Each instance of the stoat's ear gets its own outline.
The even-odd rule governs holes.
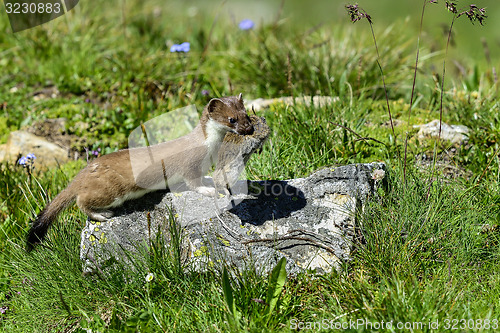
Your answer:
[[[222,108],[224,104],[224,103],[221,99],[217,98],[214,98],[210,100],[207,106],[207,109],[209,113],[211,113],[218,109]]]
[[[243,103],[242,93],[240,93],[238,97],[238,101],[241,103]]]

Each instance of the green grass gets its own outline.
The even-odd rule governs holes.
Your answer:
[[[4,144],[9,132],[48,118],[67,117],[67,133],[73,135],[72,149],[102,147],[106,153],[126,146],[129,133],[141,123],[164,113],[193,103],[200,109],[210,98],[243,92],[245,99],[309,95],[338,96],[340,100],[324,108],[277,104],[262,113],[273,131],[261,154],[251,158],[245,173],[252,179],[285,179],[304,176],[323,166],[384,160],[388,166],[389,187],[380,191],[359,215],[359,237],[352,259],[340,271],[318,277],[310,274],[288,277],[281,290],[281,274],[261,277],[250,270],[225,276],[222,272],[196,273],[180,269],[175,246],[165,250],[161,239],[134,259],[132,265],[119,265],[106,276],[82,277],[78,243],[84,215],[75,206],[64,212],[49,233],[48,246],[27,254],[22,247],[30,221],[48,201],[64,188],[85,162],[77,161],[30,176],[19,166],[3,163],[0,169],[0,230],[0,307],[8,307],[0,317],[0,329],[10,332],[48,332],[77,330],[146,332],[169,331],[290,331],[297,323],[348,324],[359,319],[368,322],[439,322],[442,331],[447,319],[500,320],[499,226],[500,210],[498,143],[500,139],[498,93],[491,66],[499,65],[490,27],[466,29],[464,22],[457,23],[456,45],[449,54],[445,89],[443,121],[470,127],[469,143],[457,147],[432,140],[417,140],[413,126],[439,118],[439,87],[445,41],[437,22],[449,23],[451,17],[440,7],[428,7],[421,47],[415,102],[408,122],[418,20],[415,7],[408,21],[391,16],[392,2],[381,2],[375,9],[359,3],[372,14],[393,117],[399,121],[392,134],[370,29],[364,24],[351,25],[345,17],[336,14],[319,26],[309,18],[299,21],[288,5],[277,20],[278,7],[251,31],[240,31],[236,25],[242,14],[216,5],[195,11],[175,2],[116,1],[92,4],[82,1],[72,13],[48,24],[12,35],[6,17],[0,17],[0,73],[0,139]],[[471,45],[484,34],[493,49],[491,65]],[[434,161],[452,166],[458,179],[447,178],[431,172]],[[170,44],[190,41],[191,52],[181,55],[169,53]],[[407,181],[403,181],[402,156],[406,131],[409,135]],[[53,98],[32,98],[39,92],[54,85],[60,93]],[[415,166],[423,154],[432,157],[435,149],[437,155],[428,168]],[[491,27],[500,6],[488,3]],[[347,331],[371,331],[367,325]],[[416,327],[414,331],[431,331],[430,327]],[[147,273],[154,273],[154,280],[146,282]]]

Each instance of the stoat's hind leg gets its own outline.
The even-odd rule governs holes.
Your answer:
[[[113,211],[106,208],[95,207],[95,198],[91,198],[87,196],[78,195],[76,202],[79,208],[87,215],[88,215],[91,220],[103,222],[109,219],[114,215]]]

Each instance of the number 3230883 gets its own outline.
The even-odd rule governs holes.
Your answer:
[[[5,3],[6,11],[9,14],[26,14],[30,13],[32,14],[37,13],[41,14],[48,13],[48,14],[55,13],[57,14],[61,12],[62,8],[60,3],[29,3],[25,2],[23,3]]]
[[[444,329],[454,330],[475,329],[499,329],[499,323],[497,319],[491,319],[493,320],[485,319],[476,319],[478,320],[470,319],[469,320],[463,319],[444,319]]]

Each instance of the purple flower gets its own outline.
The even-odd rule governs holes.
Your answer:
[[[98,149],[94,151],[95,150],[91,151],[91,153],[92,155],[97,156],[98,156],[101,151],[101,148],[98,148]]]
[[[8,308],[7,306],[4,306],[0,307],[0,312],[1,314],[5,314],[8,309]]]
[[[33,153],[30,153],[26,155],[26,158],[29,159],[34,159],[32,160],[36,159],[36,157]]]
[[[24,165],[22,166],[26,165],[26,164],[28,160],[28,158],[24,156],[20,158],[18,162],[19,165]]]
[[[239,29],[244,30],[249,30],[253,28],[255,24],[254,23],[252,20],[248,19],[243,19],[239,24]]]
[[[209,95],[209,91],[205,89],[204,88],[201,92],[202,95],[204,96],[208,96]]]
[[[98,155],[99,157],[100,152],[100,148],[96,149],[98,150],[93,150],[92,149],[91,154],[97,157]]]
[[[185,42],[181,44],[173,44],[170,49],[170,52],[174,53],[175,52],[182,52],[186,53],[190,51],[190,44],[189,42]]]

